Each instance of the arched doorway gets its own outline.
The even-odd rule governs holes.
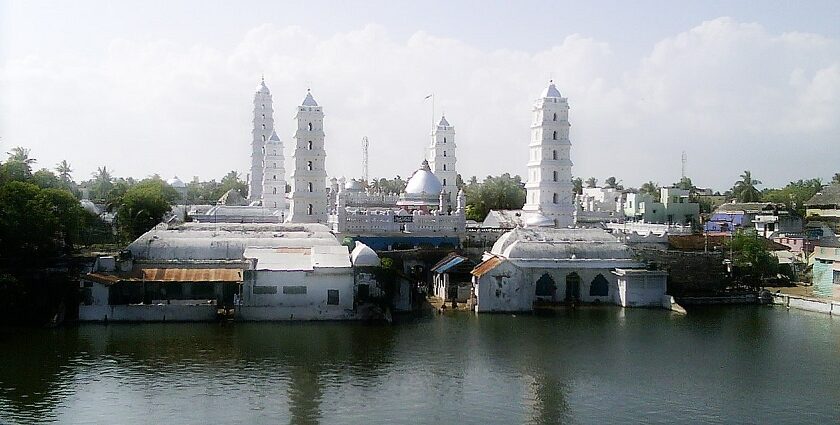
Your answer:
[[[537,280],[536,285],[536,291],[535,295],[538,297],[544,297],[553,299],[556,291],[556,287],[555,282],[548,273],[545,273]]]
[[[581,278],[576,272],[572,272],[566,276],[565,301],[570,302],[579,300],[580,296],[580,286]]]
[[[607,296],[608,294],[609,283],[605,277],[601,274],[598,274],[593,280],[590,285],[589,296]]]

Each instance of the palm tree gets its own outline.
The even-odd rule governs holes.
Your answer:
[[[582,194],[583,184],[583,180],[579,177],[577,177],[572,180],[573,188],[573,193],[577,195]]]
[[[73,171],[70,166],[70,164],[65,160],[63,160],[59,163],[58,163],[55,169],[58,174],[60,178],[64,183],[68,183],[72,181],[72,177],[71,175]]]
[[[743,174],[740,176],[741,180],[737,181],[732,189],[732,193],[738,202],[757,202],[761,200],[761,192],[755,187],[763,182],[752,178],[750,171],[745,170]]]
[[[617,180],[616,177],[613,176],[609,176],[605,181],[605,187],[610,188],[616,188],[617,184]]]
[[[7,152],[9,161],[16,161],[21,162],[28,166],[33,165],[37,160],[29,157],[30,150],[19,146],[14,148],[9,152]]]
[[[586,184],[588,188],[595,188],[597,185],[597,179],[593,177],[591,177],[586,180]]]
[[[647,194],[651,196],[656,199],[660,198],[659,192],[660,194],[660,189],[657,183],[652,181],[648,181],[641,186],[639,190],[640,193]]]
[[[831,184],[840,184],[840,173],[835,173],[832,178]]]

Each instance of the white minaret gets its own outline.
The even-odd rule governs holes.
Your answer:
[[[285,210],[285,174],[283,144],[274,130],[265,145],[264,164],[262,186],[262,205],[267,208],[275,210]]]
[[[250,170],[248,200],[252,202],[258,200],[262,199],[264,148],[266,143],[274,130],[272,98],[271,94],[265,83],[263,78],[257,87],[254,99],[252,138],[252,152],[251,156],[252,162]]]
[[[435,128],[431,136],[431,141],[428,151],[428,155],[427,159],[431,170],[441,183],[448,196],[448,205],[454,205],[456,200],[458,189],[456,183],[457,178],[456,165],[456,155],[455,134],[454,127],[450,125],[443,115],[440,121]]]
[[[327,204],[325,159],[326,155],[324,147],[323,114],[322,110],[308,90],[305,99],[297,109],[295,119],[297,123],[296,131],[293,137],[295,143],[293,156],[294,170],[291,179],[291,200],[288,221],[298,223],[311,223],[315,222],[326,223],[327,219]]]
[[[525,221],[530,225],[553,225],[557,227],[568,227],[574,225],[574,214],[570,152],[571,144],[569,139],[568,100],[562,97],[552,81],[534,105],[534,121],[531,127],[531,140],[529,148],[528,176],[526,202],[523,208],[531,216]]]

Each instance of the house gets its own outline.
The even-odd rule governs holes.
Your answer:
[[[660,189],[660,198],[658,202],[650,194],[636,193],[627,193],[624,205],[624,214],[626,218],[647,223],[674,224],[687,225],[699,223],[699,214],[700,208],[699,203],[690,201],[690,191],[675,187],[668,187]]]
[[[525,224],[523,210],[490,210],[481,225],[482,228],[507,229],[512,229],[518,227],[523,227]]]
[[[835,243],[824,246],[817,246],[815,247],[810,260],[812,267],[812,277],[813,291],[815,295],[825,297],[833,297],[840,292],[840,243]]]
[[[236,316],[243,320],[342,320],[354,318],[354,276],[347,247],[340,245],[312,245],[273,248],[265,247],[246,248],[243,257],[252,264],[244,272],[240,303]]]
[[[471,270],[475,267],[475,263],[466,257],[453,252],[446,256],[433,266],[430,270],[432,274],[432,292],[434,296],[445,301],[465,302],[470,298],[472,289],[471,278]]]
[[[836,183],[823,188],[805,203],[806,211],[806,219],[810,221],[819,221],[830,227],[835,234],[840,234],[840,183]]]
[[[722,205],[715,210],[705,224],[704,229],[707,234],[718,234],[731,235],[734,230],[743,229],[753,229],[760,235],[767,238],[776,233],[800,233],[804,230],[801,218],[791,214],[784,205],[766,202],[746,203],[737,203],[733,202]]]
[[[518,228],[504,234],[485,256],[484,260],[472,270],[476,312],[532,311],[535,305],[550,303],[610,303],[629,306],[638,305],[648,305],[650,294],[645,293],[642,299],[634,298],[638,292],[634,285],[651,283],[651,288],[661,288],[658,305],[663,305],[666,277],[664,273],[643,270],[643,264],[634,259],[630,249],[609,233],[599,229],[577,229],[533,228]],[[619,289],[620,278],[624,283],[623,289]],[[629,273],[618,270],[637,270]],[[626,297],[622,302],[620,292]]]

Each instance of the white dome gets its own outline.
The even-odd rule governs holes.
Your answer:
[[[420,169],[418,169],[408,181],[404,193],[412,195],[429,194],[437,196],[443,189],[442,185],[438,178],[432,173],[428,165],[428,161],[424,160]]]
[[[183,188],[187,185],[176,176],[174,178],[167,180],[167,184],[172,187],[175,188]]]
[[[351,181],[346,182],[345,187],[344,185],[345,190],[350,191],[358,192],[364,190],[364,186],[361,181],[354,179],[349,180]]]
[[[530,215],[527,219],[525,223],[527,227],[553,227],[555,224],[554,220],[544,215],[540,212],[537,212]]]
[[[356,240],[356,245],[351,254],[351,261],[354,266],[361,267],[376,267],[380,266],[380,259],[376,253],[368,246]]]

